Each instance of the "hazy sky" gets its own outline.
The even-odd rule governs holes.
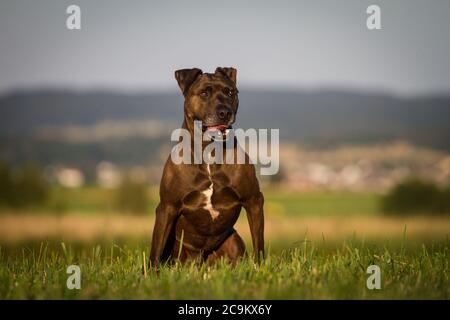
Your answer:
[[[153,90],[178,88],[173,77],[174,69],[197,66],[205,71],[213,71],[216,66],[235,66],[238,70],[238,80],[241,86],[251,87],[310,88],[333,87],[369,90],[380,90],[409,95],[450,92],[450,1],[401,0],[301,1],[202,1],[188,0],[170,1],[52,0],[0,0],[0,93],[16,89],[51,87],[84,89],[109,88],[128,90]],[[71,31],[66,28],[66,7],[71,4],[80,5],[82,13],[82,31]],[[369,4],[378,4],[381,8],[382,30],[369,31],[366,27],[366,9]]]

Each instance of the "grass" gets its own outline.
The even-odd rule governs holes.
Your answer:
[[[284,216],[274,215],[267,212],[265,216],[265,236],[267,241],[273,244],[277,242],[283,248],[290,242],[294,242],[303,239],[305,234],[312,240],[320,240],[324,238],[328,241],[339,242],[344,241],[346,237],[355,235],[362,239],[369,239],[388,240],[401,239],[403,230],[406,226],[409,234],[413,239],[426,241],[442,239],[447,235],[450,229],[450,218],[434,216],[390,217],[377,215],[347,216]],[[20,215],[13,212],[0,214],[0,244],[19,243],[29,241],[39,241],[50,238],[59,242],[64,241],[69,242],[78,241],[86,243],[95,243],[97,239],[126,239],[130,240],[134,238],[149,239],[154,225],[154,215],[99,214],[73,213],[62,216],[50,214],[38,214],[31,212],[24,212]],[[244,210],[240,216],[235,226],[236,230],[246,241],[250,242],[250,232],[246,215]]]
[[[123,215],[114,209],[114,191],[88,187],[77,190],[57,189],[52,195],[52,205],[48,208],[21,211],[1,210],[0,219],[0,299],[409,299],[449,299],[450,288],[449,273],[449,241],[450,219],[446,217],[417,216],[411,217],[388,217],[380,212],[379,195],[369,193],[331,192],[291,193],[285,190],[267,190],[265,208],[267,257],[260,266],[247,257],[235,267],[223,262],[213,266],[185,265],[163,266],[158,274],[148,269],[146,277],[142,273],[143,263],[148,255],[151,232],[153,225],[156,190],[149,190],[149,206],[147,215]],[[366,287],[367,267],[374,263],[381,268],[381,290],[370,290]],[[66,285],[68,265],[77,264],[81,269],[81,290],[69,290]],[[248,223],[243,211],[236,227],[251,251]]]
[[[76,212],[93,213],[97,214],[102,213],[108,214],[117,212],[117,198],[118,194],[116,189],[107,189],[94,186],[86,186],[86,187],[70,189],[68,188],[52,188],[52,189],[48,205],[42,210],[47,212],[51,211],[58,214]],[[158,194],[154,187],[148,190],[148,212],[154,212],[158,202],[158,199],[154,196]]]
[[[301,192],[303,193],[291,192],[274,188],[266,188],[264,192],[265,198],[266,211],[270,212],[275,215],[308,216],[309,215],[319,216],[342,215],[372,215],[380,213],[380,195],[367,192],[333,191],[327,192],[319,191]],[[96,214],[101,213],[109,214],[117,212],[115,204],[117,194],[115,189],[105,189],[93,186],[89,186],[77,189],[57,188],[52,189],[48,205],[40,211],[58,213],[83,212],[87,214],[92,213]],[[147,212],[153,213],[158,203],[158,191],[156,186],[148,189],[148,205]]]
[[[192,264],[188,265],[163,266],[158,274],[148,269],[146,277],[141,273],[144,257],[148,254],[146,245],[138,244],[133,246],[101,245],[74,247],[65,244],[59,245],[47,242],[15,248],[2,248],[0,255],[0,299],[109,299],[113,298],[128,299],[385,299],[448,299],[450,291],[449,272],[449,254],[448,241],[409,248],[404,240],[399,246],[370,244],[351,239],[336,248],[328,247],[325,243],[304,241],[295,246],[277,253],[270,252],[260,266],[255,265],[250,258],[246,258],[234,268],[223,261],[214,266]],[[73,263],[81,267],[81,290],[69,290],[66,286],[67,277],[66,268]],[[367,266],[377,264],[381,269],[381,290],[370,290],[366,288]]]
[[[265,192],[265,199],[266,211],[270,211],[273,214],[278,214],[296,216],[325,216],[342,215],[346,216],[355,215],[372,215],[380,213],[380,196],[374,193],[341,191],[322,192],[289,193],[285,191],[280,191],[272,190],[269,192]]]

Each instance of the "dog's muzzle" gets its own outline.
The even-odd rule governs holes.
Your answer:
[[[205,132],[208,137],[212,140],[217,141],[226,141],[229,133],[231,129],[231,126],[220,124],[221,125],[207,126]]]

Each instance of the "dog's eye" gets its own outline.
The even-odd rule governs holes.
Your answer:
[[[234,91],[230,89],[227,88],[226,90],[226,94],[230,97],[233,97],[234,95]]]
[[[200,94],[200,96],[204,98],[207,97],[208,97],[209,94],[208,91],[202,91]]]

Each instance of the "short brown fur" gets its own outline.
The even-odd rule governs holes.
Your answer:
[[[254,167],[248,160],[245,164],[174,164],[169,155],[164,168],[160,188],[160,202],[156,210],[156,218],[153,233],[149,264],[156,269],[162,260],[174,261],[179,258],[181,262],[192,260],[199,260],[211,263],[222,257],[236,263],[245,253],[244,243],[233,227],[239,216],[242,206],[246,210],[251,233],[255,259],[259,262],[264,253],[264,226],[263,207],[264,199],[260,190]],[[214,74],[204,74],[199,68],[178,70],[174,73],[185,98],[183,128],[188,130],[193,138],[194,120],[201,120],[205,127],[220,124],[231,126],[235,119],[239,104],[238,93],[236,86],[236,68],[217,68]],[[204,190],[212,185],[213,187],[211,201],[213,208],[220,213],[215,219],[204,207],[205,199]],[[226,117],[222,118],[218,110],[227,110]],[[231,152],[237,152],[235,147]]]

